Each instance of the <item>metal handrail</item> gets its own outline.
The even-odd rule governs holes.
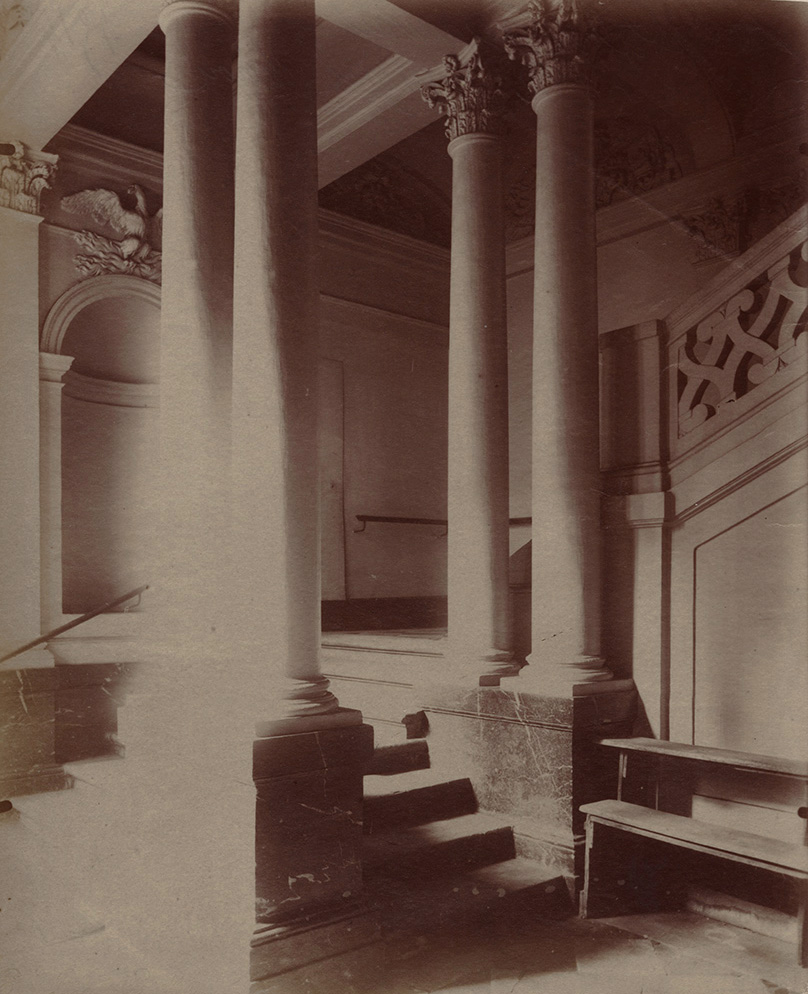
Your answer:
[[[26,651],[52,639],[66,631],[78,626],[94,617],[107,611],[141,594],[149,588],[148,583],[131,591],[84,614],[77,618],[42,635],[37,638],[26,643],[0,658],[0,664]]]
[[[356,514],[356,519],[361,523],[361,527],[353,529],[356,534],[364,531],[368,522],[402,524],[409,524],[442,526],[448,531],[448,519],[441,519],[374,515]],[[509,518],[509,524],[512,526],[532,524],[532,518],[528,517]]]

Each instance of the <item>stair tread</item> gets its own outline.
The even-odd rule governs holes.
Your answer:
[[[503,889],[510,893],[536,886],[543,886],[559,880],[559,869],[519,856],[511,859],[470,870],[463,874],[464,878],[474,881],[476,884],[498,889]]]
[[[509,832],[513,830],[506,820],[478,812],[401,828],[387,829],[366,838],[364,845],[365,855],[410,852],[466,838],[472,838],[497,832]]]
[[[366,798],[404,794],[410,791],[445,784],[449,785],[464,784],[468,783],[468,777],[447,777],[446,773],[429,768],[425,769],[409,771],[396,774],[367,774],[364,778],[364,794]]]

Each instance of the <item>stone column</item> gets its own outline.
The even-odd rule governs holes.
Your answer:
[[[601,656],[600,636],[601,558],[598,374],[598,328],[593,145],[593,98],[590,79],[597,34],[593,21],[577,0],[560,3],[530,3],[531,23],[504,36],[507,51],[528,67],[537,127],[533,376],[533,499],[532,652],[521,678],[529,687],[546,693],[569,692],[574,685],[608,680],[611,676]]]
[[[0,424],[4,425],[0,441],[0,505],[4,521],[0,533],[0,656],[41,634],[40,598],[39,357],[39,198],[54,169],[55,157],[31,152],[18,141],[0,142],[0,357]],[[41,646],[8,661],[0,669],[52,666],[54,658]]]
[[[217,3],[177,0],[164,9],[159,20],[166,39],[163,258],[160,381],[161,481],[158,512],[162,519],[155,597],[165,618],[163,632],[185,653],[195,646],[204,653],[221,640],[228,620],[227,558],[229,554],[230,451],[232,381],[232,292],[233,266],[234,138],[232,96],[233,24]]]
[[[258,720],[253,773],[258,792],[256,815],[256,910],[259,927],[254,940],[253,979],[285,970],[314,956],[314,942],[333,951],[365,941],[365,928],[354,923],[361,884],[361,823],[362,769],[371,747],[372,733],[357,711],[340,708],[320,670],[319,502],[317,432],[318,310],[317,257],[318,253],[315,16],[313,0],[242,0],[239,12],[236,202],[236,276],[234,340],[234,444],[236,531],[241,611],[237,642],[241,659],[251,668]]]
[[[250,778],[250,743],[244,682],[237,647],[228,642],[230,457],[232,350],[232,297],[234,221],[233,22],[216,2],[175,0],[159,15],[166,45],[160,384],[160,480],[155,489],[154,514],[161,525],[147,605],[160,629],[157,650],[134,672],[119,718],[119,736],[126,750],[125,770],[102,793],[115,799],[104,812],[119,849],[114,873],[104,883],[110,898],[109,918],[167,988],[236,992],[244,989],[248,973],[249,934],[253,922],[255,797]]]
[[[508,578],[509,544],[507,339],[501,132],[505,98],[494,52],[485,51],[477,39],[458,56],[446,56],[441,79],[422,86],[423,97],[445,115],[449,154],[453,161],[449,374],[448,573],[448,626],[450,660],[456,672],[468,672],[488,683],[515,672],[511,651]]]
[[[73,357],[59,354],[39,352],[40,391],[39,396],[40,426],[40,470],[41,624],[43,632],[59,626],[63,622],[62,579],[62,401],[63,378],[73,361]]]

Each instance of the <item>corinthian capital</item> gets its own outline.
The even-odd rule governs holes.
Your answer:
[[[505,96],[502,74],[497,64],[500,60],[498,52],[482,45],[476,38],[459,55],[451,54],[444,57],[442,75],[423,84],[421,88],[422,95],[430,107],[436,107],[446,119],[446,136],[451,140],[464,135],[479,133],[499,135],[502,131]]]
[[[503,37],[504,46],[509,56],[527,66],[530,75],[529,88],[535,94],[550,86],[566,83],[588,85],[591,81],[592,65],[599,38],[591,1],[585,0],[530,0],[528,7],[530,21],[527,25],[505,33]]]
[[[42,191],[49,188],[56,167],[57,157],[48,153],[32,151],[19,141],[0,142],[0,206],[9,208],[25,213],[36,214],[40,213],[40,199]]]

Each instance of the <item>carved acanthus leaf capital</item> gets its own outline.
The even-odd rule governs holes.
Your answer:
[[[41,194],[44,189],[50,188],[58,157],[47,153],[30,151],[21,141],[0,142],[0,206],[31,214],[39,214]]]
[[[600,36],[590,0],[530,0],[528,7],[530,22],[525,26],[506,32],[503,37],[504,46],[510,58],[526,66],[529,73],[529,90],[536,94],[549,87],[561,84],[590,85],[595,54],[599,44]]]
[[[476,39],[458,55],[452,54],[443,57],[443,75],[423,84],[421,88],[422,95],[430,107],[437,108],[446,119],[446,136],[451,140],[469,134],[486,134],[497,135],[502,134],[506,97],[499,53]]]

